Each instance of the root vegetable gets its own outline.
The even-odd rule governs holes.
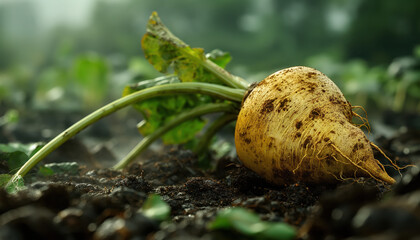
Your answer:
[[[273,183],[280,184],[298,181],[315,183],[336,181],[340,179],[368,176],[391,184],[395,182],[384,170],[382,165],[374,158],[371,143],[366,137],[362,130],[352,123],[352,108],[339,89],[329,78],[317,70],[306,67],[291,67],[277,72],[267,77],[252,89],[244,100],[236,123],[235,138],[236,149],[239,159],[249,168]]]

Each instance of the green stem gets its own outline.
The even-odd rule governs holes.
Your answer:
[[[238,76],[233,75],[207,58],[203,59],[198,57],[194,54],[192,54],[190,48],[181,48],[180,50],[194,62],[200,63],[204,68],[219,78],[225,84],[233,88],[246,90],[248,89],[250,84],[245,80],[241,78]]]
[[[195,148],[194,151],[198,156],[202,155],[205,150],[208,146],[211,140],[216,133],[223,127],[230,122],[236,120],[237,116],[237,114],[226,114],[219,117],[219,118],[212,122],[212,123],[206,131],[201,137],[199,142]]]
[[[202,66],[209,71],[215,75],[220,79],[226,84],[229,86],[236,88],[248,90],[250,84],[245,80],[241,78],[238,76],[233,75],[213,62],[207,59],[205,61],[201,61]]]
[[[122,169],[132,162],[136,156],[137,156],[143,151],[152,143],[170,130],[182,123],[186,121],[206,114],[218,112],[235,112],[235,107],[228,103],[210,103],[208,104],[202,105],[183,113],[179,114],[178,116],[171,120],[163,126],[159,128],[152,133],[142,139],[124,158],[113,167],[115,169]]]
[[[23,176],[39,162],[49,154],[69,139],[90,125],[104,117],[120,109],[137,102],[159,96],[178,94],[203,94],[212,96],[223,99],[237,102],[241,102],[246,91],[239,89],[234,89],[227,87],[214,84],[193,82],[189,82],[187,83],[176,83],[151,87],[131,94],[121,98],[95,111],[79,121],[61,133],[49,142],[33,156],[18,170],[7,184],[8,185],[15,181],[19,176]]]

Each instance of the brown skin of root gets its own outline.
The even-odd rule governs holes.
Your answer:
[[[370,143],[362,131],[351,123],[353,115],[351,106],[334,83],[323,74],[314,69],[305,67],[293,67],[272,74],[255,86],[244,101],[238,117],[235,133],[235,143],[239,159],[249,168],[267,180],[276,184],[281,184],[297,182],[320,183],[331,183],[351,178],[368,177],[391,184],[395,182],[383,169],[374,158]]]

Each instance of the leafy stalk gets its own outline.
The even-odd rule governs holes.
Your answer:
[[[188,83],[176,83],[151,87],[131,94],[121,98],[95,111],[79,121],[61,133],[49,142],[27,161],[14,175],[8,183],[8,186],[23,176],[39,162],[49,154],[64,143],[69,139],[90,125],[116,111],[134,103],[144,100],[159,96],[163,96],[175,94],[203,94],[213,96],[217,98],[238,102],[242,101],[245,91],[240,89],[234,89],[227,87],[214,84],[193,82]]]
[[[163,73],[167,73],[169,67],[173,67],[180,80],[184,82],[193,81],[216,82],[215,78],[219,80],[223,84],[234,88],[243,89],[247,89],[249,85],[247,81],[237,76],[233,75],[207,58],[204,53],[204,50],[199,48],[192,48],[174,35],[169,30],[162,22],[156,12],[153,12],[149,19],[147,26],[147,31],[142,40],[142,46],[146,57],[153,66],[159,71]]]
[[[143,140],[138,144],[119,162],[112,168],[117,169],[121,169],[125,167],[132,162],[132,160],[144,150],[153,142],[167,132],[175,127],[181,123],[186,121],[206,114],[218,112],[235,112],[237,108],[236,108],[229,103],[208,103],[210,104],[201,105],[195,108],[180,114],[175,118],[170,121],[163,126],[159,128],[152,133],[143,138]]]
[[[207,59],[204,59],[206,60],[201,62],[201,63],[203,67],[223,81],[223,82],[229,86],[236,88],[243,89],[248,89],[250,84],[245,80],[237,76],[231,74],[227,71],[211,61]]]

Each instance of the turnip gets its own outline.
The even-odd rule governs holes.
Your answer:
[[[333,182],[340,179],[368,176],[391,184],[395,182],[383,169],[382,165],[374,158],[370,142],[366,137],[362,130],[352,123],[353,114],[351,105],[345,98],[337,86],[326,76],[317,70],[307,67],[292,67],[277,72],[269,76],[253,88],[244,100],[237,120],[235,132],[235,141],[238,157],[246,166],[272,182],[279,184],[299,181],[316,183],[323,182]]]
[[[125,88],[123,97],[99,109],[82,119],[53,139],[27,161],[11,179],[7,185],[11,186],[47,155],[77,133],[98,120],[126,106],[133,105],[143,114],[145,121],[139,126],[139,131],[145,136],[133,150],[113,168],[122,169],[133,161],[137,155],[158,138],[162,138],[166,143],[185,143],[194,139],[204,126],[203,115],[217,112],[222,113],[206,130],[199,141],[195,143],[193,150],[201,157],[215,133],[226,124],[237,119],[235,134],[235,143],[238,156],[244,165],[271,182],[278,184],[297,182],[322,183],[336,182],[347,178],[368,177],[391,184],[396,181],[385,172],[383,165],[373,158],[372,147],[381,150],[368,140],[362,130],[351,121],[354,116],[364,119],[352,111],[352,107],[335,84],[321,72],[308,67],[293,67],[276,72],[257,84],[250,84],[242,78],[233,75],[223,69],[231,57],[221,52],[204,53],[203,49],[190,47],[172,34],[162,23],[157,14],[153,12],[148,23],[147,31],[142,40],[142,46],[146,57],[155,68],[166,75],[155,79],[141,82],[137,85]]]

